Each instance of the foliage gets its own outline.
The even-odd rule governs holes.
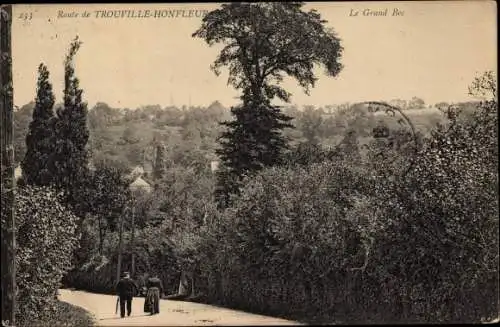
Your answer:
[[[230,76],[228,82],[237,89],[241,89],[246,93],[250,92],[254,96],[261,98],[263,93],[268,100],[277,97],[287,102],[290,95],[278,85],[283,79],[283,74],[293,77],[306,91],[315,84],[316,79],[313,72],[313,64],[320,64],[324,65],[328,74],[335,77],[340,71],[342,66],[338,61],[342,53],[342,48],[339,40],[332,29],[325,28],[326,21],[322,20],[319,14],[313,10],[306,12],[302,10],[303,3],[291,3],[234,3],[221,5],[221,9],[215,10],[204,16],[202,25],[192,36],[203,38],[209,46],[220,43],[226,44],[212,67],[218,75],[220,67],[229,66]]]
[[[244,104],[240,107],[232,108],[231,112],[237,118],[233,121],[222,123],[229,128],[220,137],[221,148],[216,150],[223,164],[222,170],[218,174],[218,184],[216,192],[217,201],[222,208],[229,204],[231,195],[238,194],[238,186],[242,176],[256,172],[265,167],[276,165],[282,163],[282,154],[287,148],[286,140],[281,135],[281,130],[287,127],[293,127],[288,122],[291,118],[281,113],[279,108],[264,104],[256,105]]]
[[[164,177],[159,183],[152,197],[154,200],[149,208],[148,219],[152,221],[156,218],[156,221],[163,221],[170,226],[169,230],[173,232],[181,230],[192,230],[204,224],[208,218],[212,215],[214,208],[213,204],[214,180],[213,175],[209,173],[205,174],[198,174],[191,168],[182,168],[178,167],[175,169],[171,169],[166,172]]]
[[[85,182],[80,189],[80,196],[85,192],[85,197],[81,196],[81,199],[87,201],[87,208],[86,212],[97,217],[98,221],[99,237],[99,245],[102,253],[103,241],[107,230],[114,231],[118,230],[118,224],[119,218],[123,213],[126,206],[130,199],[129,182],[124,176],[124,172],[111,166],[98,162],[97,161],[95,170],[89,173],[89,177]]]
[[[448,127],[440,126],[426,142],[425,147],[416,160],[416,166],[405,180],[393,186],[390,201],[383,206],[386,217],[392,217],[393,223],[385,236],[387,243],[393,246],[380,246],[380,255],[375,257],[374,265],[382,267],[391,274],[387,282],[395,283],[394,288],[401,290],[391,295],[404,303],[400,318],[418,321],[479,321],[482,317],[491,319],[491,314],[497,311],[495,300],[498,285],[493,277],[498,263],[498,239],[495,231],[498,227],[498,206],[496,201],[498,185],[498,151],[496,102],[487,102],[479,106],[471,121],[461,122],[454,113],[449,117],[450,121]]]
[[[97,241],[99,237],[98,219],[103,219],[95,216],[90,216],[82,222],[81,230],[82,232],[77,255],[74,260],[75,264],[72,270],[67,273],[62,280],[62,284],[67,287],[73,287],[77,289],[82,289],[94,292],[105,292],[114,293],[114,286],[116,275],[116,270],[118,247],[118,240],[117,233],[110,232],[106,233],[106,238],[102,238],[102,251],[100,245]],[[114,247],[112,252],[108,251],[110,246]]]
[[[57,301],[54,306],[54,310],[51,312],[46,312],[44,317],[37,321],[22,321],[16,326],[23,327],[29,327],[33,326],[42,327],[65,326],[74,326],[91,327],[96,325],[93,317],[85,310],[81,308],[62,301]]]
[[[347,130],[346,134],[341,141],[337,146],[336,149],[338,155],[341,159],[350,161],[351,163],[355,164],[360,161],[360,154],[359,143],[356,131],[354,130]]]
[[[16,242],[18,246],[16,254],[16,260],[17,270],[16,281],[19,291],[17,295],[19,306],[18,314],[21,320],[33,321],[42,317],[43,312],[47,312],[54,308],[54,299],[62,277],[71,267],[71,258],[79,238],[76,230],[77,226],[77,218],[66,208],[61,204],[62,198],[51,189],[38,187],[27,186],[18,190],[16,197]]]
[[[481,75],[476,77],[473,81],[469,88],[469,94],[476,97],[482,98],[483,100],[487,100],[496,99],[497,95],[497,80],[496,73],[492,71],[486,71]]]
[[[39,75],[38,79],[37,94],[35,105],[32,116],[32,120],[29,125],[29,131],[26,137],[26,153],[21,165],[23,173],[23,179],[25,183],[30,185],[47,186],[51,184],[53,180],[52,173],[49,168],[50,168],[51,155],[53,151],[54,133],[53,125],[54,123],[54,113],[53,108],[55,99],[49,79],[49,72],[47,68],[44,64],[40,64],[38,71]]]
[[[412,97],[408,104],[408,108],[406,109],[421,109],[425,108],[425,102],[423,99],[416,97]]]
[[[280,163],[283,151],[288,144],[281,134],[281,130],[287,127],[293,127],[288,122],[291,118],[281,113],[278,107],[270,105],[274,97],[288,102],[291,95],[279,86],[284,74],[293,77],[308,92],[309,88],[314,86],[316,79],[313,72],[313,64],[324,64],[329,75],[336,76],[340,71],[342,66],[338,61],[343,51],[339,41],[332,29],[325,29],[325,22],[316,11],[306,12],[302,10],[303,3],[233,3],[224,5],[204,16],[202,25],[192,36],[203,38],[209,46],[219,43],[225,44],[212,68],[216,74],[220,73],[219,69],[224,66],[229,66],[229,84],[242,91],[242,105],[231,110],[235,117],[234,121],[223,123],[229,128],[221,136],[221,148],[217,153],[220,157],[224,168],[219,174],[217,194],[219,206],[224,207],[230,203],[231,196],[238,193],[240,180],[245,175],[254,173],[265,167],[272,166]]]
[[[81,44],[77,37],[71,44],[70,49],[65,61],[64,107],[57,110],[57,118],[55,124],[56,137],[55,144],[54,161],[52,165],[55,187],[62,189],[67,193],[69,203],[72,205],[78,214],[82,214],[83,208],[78,207],[79,202],[77,191],[87,176],[88,171],[88,151],[86,147],[89,136],[89,131],[87,127],[87,107],[86,103],[82,102],[82,95],[83,91],[79,87],[79,81],[74,74],[73,59]]]
[[[130,125],[126,127],[123,133],[122,140],[124,144],[135,144],[139,142],[140,140],[137,135],[137,133],[133,126],[130,126]]]
[[[487,74],[477,79],[471,87],[471,94],[492,95],[491,100],[446,107],[440,104],[444,116],[422,109],[416,111],[419,151],[414,152],[412,134],[398,126],[395,119],[364,113],[360,106],[340,105],[338,110],[308,107],[304,114],[295,108],[283,110],[270,104],[273,97],[288,99],[286,93],[274,84],[280,75],[263,76],[262,68],[280,58],[285,62],[275,71],[296,77],[304,88],[315,85],[310,66],[294,63],[299,50],[293,41],[300,31],[274,28],[290,19],[313,19],[312,26],[320,27],[318,14],[301,12],[299,4],[230,4],[211,14],[197,33],[210,44],[229,39],[214,68],[229,65],[232,85],[243,90],[243,104],[231,110],[236,119],[223,125],[222,149],[216,151],[215,138],[220,129],[210,130],[224,114],[218,106],[185,110],[155,106],[119,111],[101,103],[89,117],[96,171],[81,170],[80,183],[72,185],[74,200],[80,204],[77,212],[90,214],[81,226],[79,266],[64,277],[65,284],[93,291],[113,292],[117,260],[118,236],[114,227],[119,214],[125,219],[123,269],[130,270],[131,254],[135,252],[137,277],[141,282],[151,273],[159,275],[169,293],[176,293],[181,270],[195,273],[197,291],[202,293],[205,301],[256,311],[325,322],[446,322],[492,320],[498,310],[498,144],[498,126],[495,75]],[[69,254],[76,240],[72,235],[76,218],[59,204],[43,196],[51,191],[29,187],[21,190],[21,227],[37,234],[23,242],[30,250],[21,250],[20,266],[34,276],[47,276],[50,286],[23,273],[23,299],[28,299],[22,310],[33,316],[36,308],[50,308],[56,280],[69,269]],[[122,210],[128,196],[123,175],[130,165],[152,163],[156,188],[136,203],[136,247],[131,248],[130,215]],[[76,78],[69,78],[68,107],[77,107],[78,119],[69,119],[71,112],[61,111],[59,117],[68,132],[73,120],[81,129],[75,148],[84,149],[86,144],[85,109]],[[290,133],[297,145],[286,152],[287,140],[280,134],[290,121],[289,116],[295,117],[298,129]],[[207,167],[214,154],[220,154],[225,165],[217,174],[219,186]],[[228,208],[218,211],[213,196],[215,187]],[[403,103],[409,109],[426,105],[416,97]],[[126,162],[123,170],[109,167],[111,162]],[[83,153],[71,162],[86,167]],[[259,38],[271,32],[271,44]],[[311,48],[322,46],[309,37]],[[155,155],[156,144],[166,144]],[[323,57],[305,57],[315,63]],[[27,108],[19,118],[24,124]],[[329,57],[327,65],[338,68]],[[75,46],[68,57],[75,55]],[[45,248],[58,245],[53,251]]]
[[[137,230],[134,250],[126,245],[122,260],[122,271],[131,269],[131,251],[135,251],[136,279],[140,286],[144,286],[146,278],[152,274],[156,274],[162,279],[166,292],[170,294],[176,293],[180,275],[180,265],[171,238],[170,224],[164,223],[158,226],[148,226]],[[98,231],[92,227],[92,220],[85,221],[84,237],[87,241],[82,243],[81,251],[88,253],[86,261],[67,274],[63,281],[65,286],[101,293],[115,294],[115,284],[118,250],[118,232],[107,232],[102,253],[99,253],[95,242]],[[124,235],[125,244],[130,244],[130,232],[126,231]]]
[[[201,270],[208,274],[208,287],[204,291],[212,301],[269,313],[313,315],[319,312],[321,307],[329,308],[326,298],[334,299],[339,297],[344,281],[341,276],[346,268],[362,266],[364,247],[355,241],[362,236],[346,213],[356,204],[353,200],[358,192],[370,188],[370,181],[362,171],[333,161],[304,167],[267,169],[248,182],[234,204],[228,208],[213,232],[213,237],[203,246],[214,255],[203,260]],[[325,292],[320,300],[308,292]],[[327,288],[338,295],[328,297]]]
[[[416,153],[406,147],[413,142],[403,130],[390,129],[369,147],[372,152],[385,151],[385,156],[371,156],[369,162],[331,161],[317,164],[293,165],[288,168],[266,168],[251,179],[245,180],[240,194],[224,212],[223,216],[209,226],[192,257],[207,258],[200,263],[201,292],[207,295],[206,301],[271,314],[280,314],[292,318],[307,317],[307,321],[363,323],[398,322],[466,322],[490,321],[495,318],[498,307],[498,138],[497,101],[489,100],[475,105],[475,110],[464,118],[461,113],[452,108],[448,112],[446,124],[438,124],[429,136],[419,135],[420,151]],[[406,166],[413,161],[413,167],[409,172],[397,165]]]
[[[166,164],[165,159],[165,148],[163,144],[159,143],[156,146],[155,160],[153,170],[153,178],[158,180],[162,178],[165,173]]]
[[[216,211],[212,197],[213,193],[214,180],[212,175],[199,175],[191,168],[177,168],[165,171],[165,176],[158,181],[158,187],[152,190],[151,194],[145,195],[136,201],[135,215],[136,222],[135,248],[130,248],[131,232],[131,216],[129,211],[123,213],[125,231],[122,270],[131,270],[131,254],[134,250],[136,265],[136,276],[141,284],[149,274],[157,273],[169,294],[176,293],[182,268],[189,268],[190,256],[190,239],[196,239],[200,226],[210,221]],[[66,285],[92,291],[109,293],[113,292],[118,252],[118,236],[116,231],[108,229],[102,237],[102,251],[95,240],[100,238],[98,226],[98,219],[103,220],[103,225],[110,220],[104,211],[85,221],[82,228],[83,232],[78,267],[70,272],[64,281]],[[119,202],[109,202],[109,209],[119,206]],[[110,190],[111,193],[119,193],[119,190]]]
[[[107,164],[119,169],[130,170],[141,164],[148,174],[153,171],[155,155],[154,142],[161,142],[165,147],[165,163],[167,167],[190,165],[206,169],[210,160],[216,160],[217,138],[224,129],[218,122],[230,119],[231,111],[218,104],[202,108],[190,107],[183,114],[180,109],[173,107],[164,107],[155,112],[155,117],[140,118],[144,108],[129,110],[125,108],[112,108],[104,103],[99,103],[89,111],[88,118],[90,136],[88,144],[92,155],[92,161],[106,161]],[[364,138],[370,137],[369,131],[376,126],[379,119],[393,129],[394,117],[362,117],[358,112],[333,110],[328,114],[320,114],[329,110],[334,106],[314,107],[313,115],[321,115],[322,121],[316,131],[315,137],[322,146],[332,147],[338,144],[348,128],[355,130],[362,144]],[[15,162],[17,163],[23,159],[26,147],[25,141],[32,115],[34,103],[23,106],[14,112],[14,132]],[[286,115],[294,118],[293,123],[297,128],[293,129],[287,128],[282,131],[290,146],[294,147],[306,140],[302,127],[308,117],[303,115],[302,111],[293,106],[285,106],[280,109]],[[428,136],[435,125],[444,120],[443,114],[437,109],[405,111],[419,131]],[[121,138],[129,123],[136,132],[139,142],[134,144],[124,143]],[[183,139],[182,135],[197,132],[200,137],[193,139]],[[462,104],[470,111],[477,103]]]
[[[307,143],[317,144],[319,141],[319,135],[320,127],[323,121],[321,114],[319,110],[314,110],[314,107],[308,105],[297,120],[297,128],[301,130],[305,138]]]
[[[302,165],[307,166],[312,164],[319,163],[330,160],[334,159],[336,154],[334,150],[330,149],[325,149],[321,144],[317,144],[308,142],[300,143],[291,149],[285,156],[284,161],[287,165]]]
[[[32,101],[24,105],[19,108],[15,108],[14,113],[14,133],[13,137],[14,149],[14,161],[16,165],[24,159],[26,151],[26,137],[29,131],[29,125],[32,119],[32,114],[36,103]]]

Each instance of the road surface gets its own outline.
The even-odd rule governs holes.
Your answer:
[[[140,297],[134,297],[132,304],[132,313],[130,317],[122,318],[117,314],[115,314],[116,300],[116,296],[91,293],[82,291],[75,291],[67,289],[60,289],[59,299],[66,302],[83,308],[90,312],[94,317],[98,326],[201,326],[226,325],[301,325],[298,322],[248,313],[240,311],[222,308],[210,305],[189,302],[166,300],[160,300],[160,313],[152,316],[143,312],[144,298]]]

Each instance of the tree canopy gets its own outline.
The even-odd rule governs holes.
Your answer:
[[[322,19],[317,11],[313,10],[306,12],[302,10],[303,3],[293,2],[275,2],[271,3],[239,3],[223,4],[220,9],[212,11],[204,17],[202,25],[192,36],[204,39],[210,46],[220,43],[225,45],[211,68],[219,75],[222,66],[229,66],[229,76],[228,84],[258,96],[264,95],[270,99],[277,97],[285,101],[289,100],[290,94],[279,85],[285,74],[296,79],[307,93],[317,80],[313,71],[314,64],[321,64],[325,66],[327,75],[336,76],[341,70],[343,65],[339,62],[343,49],[333,29],[325,26],[326,21]]]

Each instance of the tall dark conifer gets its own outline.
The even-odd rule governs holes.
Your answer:
[[[24,158],[21,163],[24,184],[44,186],[51,184],[53,180],[51,170],[49,169],[54,149],[54,110],[53,108],[55,99],[49,79],[49,71],[45,65],[41,63],[38,69],[37,95],[31,121],[26,139],[26,153]]]
[[[216,151],[223,164],[222,170],[218,172],[218,181],[216,191],[216,198],[222,208],[230,203],[231,194],[238,194],[239,183],[242,177],[258,171],[265,167],[281,164],[283,159],[283,154],[288,146],[286,139],[281,133],[282,129],[294,127],[289,122],[292,118],[282,113],[279,107],[273,106],[267,101],[254,102],[250,99],[243,98],[243,105],[231,108],[235,120],[221,123],[228,128],[222,134],[219,141],[222,147]]]
[[[87,104],[82,101],[82,96],[83,90],[79,88],[79,81],[75,74],[73,59],[81,44],[77,37],[71,44],[69,52],[64,63],[65,69],[64,106],[57,111],[57,119],[55,125],[55,129],[56,133],[54,169],[56,172],[55,181],[55,185],[59,188],[65,191],[68,197],[68,202],[72,205],[78,215],[86,202],[84,199],[78,199],[79,195],[85,188],[85,182],[88,176],[88,167],[89,159],[87,145],[89,137],[89,131],[87,125],[87,115],[88,111]]]
[[[159,141],[157,141],[156,148],[155,160],[153,168],[153,177],[155,181],[156,182],[157,182],[164,176],[166,167],[165,166],[165,154],[166,150],[164,145]]]

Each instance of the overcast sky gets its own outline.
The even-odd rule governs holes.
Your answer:
[[[200,26],[201,18],[194,17],[134,18],[108,18],[96,17],[96,10],[134,10],[137,16],[139,10],[185,10],[184,15],[189,17],[189,10],[210,10],[216,8],[217,4],[96,4],[66,5],[60,4],[31,6],[14,4],[13,39],[14,104],[21,106],[34,99],[36,90],[37,67],[41,61],[49,67],[58,103],[62,98],[63,76],[63,61],[71,40],[78,34],[83,44],[76,58],[76,72],[84,92],[84,98],[92,107],[97,101],[105,102],[114,107],[133,108],[144,105],[207,105],[216,100],[227,106],[235,103],[238,92],[227,84],[227,72],[218,77],[209,68],[220,48],[210,48],[200,39],[191,38],[191,34]],[[419,2],[381,2],[307,3],[306,8],[316,8],[337,33],[345,50],[341,61],[346,68],[335,78],[325,76],[321,67],[317,71],[319,81],[308,97],[291,79],[283,85],[293,94],[291,103],[321,105],[369,100],[409,99],[417,95],[429,103],[468,100],[467,87],[476,75],[487,70],[497,71],[496,3],[492,1],[423,1]],[[60,9],[66,14],[88,11],[91,17],[58,18]],[[363,10],[379,11],[387,8],[389,16],[363,16]],[[22,20],[19,15],[32,12],[32,20]],[[395,8],[405,13],[401,16],[390,16]],[[358,16],[350,16],[351,11],[359,11]]]

